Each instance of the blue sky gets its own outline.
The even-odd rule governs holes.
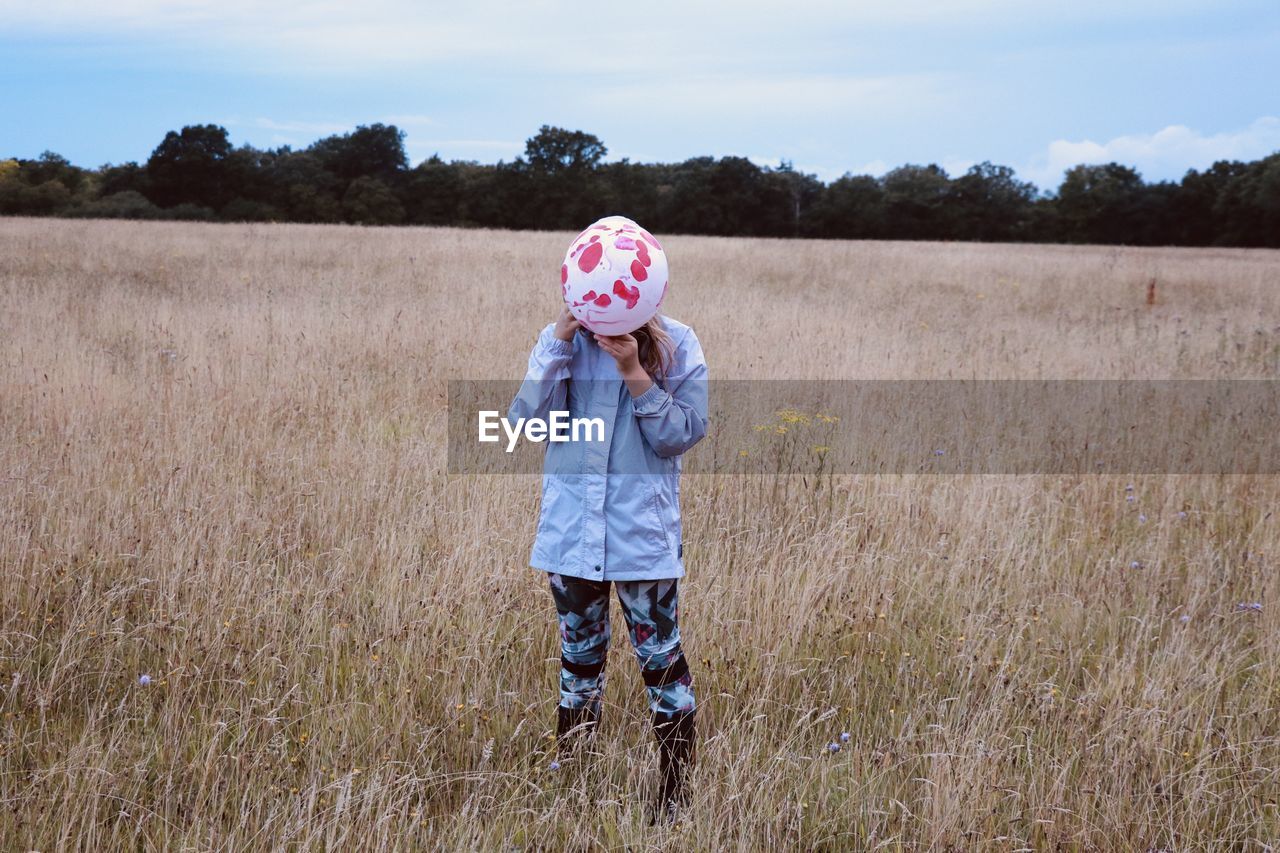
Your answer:
[[[828,181],[847,171],[876,174],[903,163],[939,163],[954,174],[981,160],[1004,163],[1045,188],[1056,186],[1066,166],[1114,159],[1137,167],[1149,179],[1174,178],[1221,158],[1254,159],[1280,149],[1280,0],[1076,0],[1072,4],[982,0],[764,3],[759,0],[581,4],[534,0],[508,4],[317,0],[254,3],[243,0],[117,0],[111,3],[0,0],[0,156],[32,157],[49,148],[84,166],[145,159],[167,130],[198,121],[224,124],[238,144],[304,146],[320,136],[380,120],[400,125],[414,163],[436,152],[447,159],[511,160],[543,123],[590,131],[604,139],[611,160],[674,161],[697,155],[741,155],[772,166],[784,158]]]

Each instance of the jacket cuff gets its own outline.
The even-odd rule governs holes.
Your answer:
[[[566,342],[552,335],[542,344],[547,353],[554,356],[570,356],[573,352],[573,347],[572,342]]]
[[[649,415],[656,414],[665,402],[669,394],[655,381],[641,396],[632,399],[632,405],[635,413],[641,415]]]

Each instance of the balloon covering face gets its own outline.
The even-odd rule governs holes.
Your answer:
[[[572,241],[561,269],[562,294],[570,310],[587,330],[609,336],[630,333],[641,327],[658,312],[668,285],[668,266],[665,253],[656,239],[634,221],[623,216],[608,216],[592,224]]]

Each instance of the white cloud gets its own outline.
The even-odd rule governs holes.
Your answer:
[[[424,66],[466,58],[502,60],[503,65],[560,73],[649,72],[664,69],[740,67],[745,59],[755,68],[767,59],[783,59],[793,67],[812,67],[816,58],[840,61],[877,44],[878,34],[890,29],[915,28],[955,34],[1107,21],[1168,19],[1171,15],[1220,10],[1221,4],[1203,0],[1078,0],[1070,4],[1029,4],[1015,0],[903,0],[851,3],[846,0],[809,0],[780,9],[774,0],[690,3],[685,0],[653,0],[641,7],[605,7],[592,16],[571,0],[526,0],[495,5],[402,0],[278,0],[267,5],[253,0],[115,0],[90,4],[84,0],[0,0],[0,33],[142,39],[246,66],[324,71],[363,70],[371,66]]]
[[[96,30],[105,27],[151,31],[178,27],[272,27],[291,22],[290,30],[320,32],[334,26],[373,27],[384,33],[434,20],[463,20],[492,29],[513,29],[532,20],[545,20],[551,28],[570,29],[577,38],[589,33],[594,19],[583,17],[581,4],[570,0],[528,0],[520,3],[471,5],[419,0],[364,0],[357,4],[335,0],[278,0],[270,5],[253,0],[114,0],[110,3],[89,3],[84,0],[45,0],[37,5],[24,0],[0,0],[0,11],[6,26],[36,25],[45,30]],[[846,0],[811,0],[790,6],[781,17],[775,0],[739,0],[691,4],[683,0],[652,0],[634,15],[632,9],[618,10],[630,31],[647,23],[669,31],[674,25],[715,22],[731,31],[747,22],[771,33],[788,24],[828,24],[935,23],[943,27],[971,21],[985,29],[1012,16],[1043,21],[1213,11],[1223,5],[1213,0],[1129,0],[1121,9],[1111,0],[1078,0],[1070,5],[1030,8],[1021,0],[903,0],[851,3]],[[1002,15],[974,22],[974,16]]]
[[[887,162],[881,159],[877,159],[862,164],[847,170],[850,173],[856,176],[867,175],[874,177],[878,177],[882,176],[892,168]]]
[[[406,114],[387,115],[382,121],[387,124],[392,124],[398,127],[404,128],[436,125],[437,121],[433,118],[425,115]]]
[[[525,141],[474,139],[440,139],[436,140],[420,140],[413,143],[418,147],[447,146],[465,147],[498,151],[513,150],[523,151],[525,147]]]
[[[904,160],[893,145],[935,151],[950,174],[961,174],[970,164],[944,135],[964,104],[998,96],[996,89],[983,90],[972,55],[1024,43],[1036,48],[1059,32],[1069,45],[1082,33],[1156,32],[1191,14],[1221,17],[1257,9],[1265,0],[1079,0],[1068,4],[1030,4],[1017,0],[807,0],[780,8],[774,0],[703,2],[652,0],[644,5],[589,9],[568,0],[529,0],[497,4],[410,0],[277,0],[266,5],[255,0],[0,0],[0,36],[71,38],[126,56],[180,51],[186,66],[303,77],[321,94],[329,78],[341,79],[343,91],[386,77],[424,82],[422,103],[408,97],[388,106],[408,114],[347,116],[345,109],[309,116],[247,119],[236,127],[297,145],[379,119],[410,131],[407,146],[414,156],[512,157],[523,151],[523,141],[445,138],[507,131],[487,121],[478,125],[466,110],[531,115],[565,126],[610,127],[607,142],[628,138],[647,149],[662,145],[655,128],[670,138],[701,136],[794,153],[796,167],[829,181],[842,175],[849,160],[882,157],[847,171],[878,176]],[[1018,172],[1044,186],[1055,186],[1066,166],[1114,158],[1140,167],[1147,177],[1178,176],[1187,166],[1205,166],[1220,156],[1252,158],[1280,146],[1273,118],[1234,133],[1205,136],[1183,127],[1102,142],[1058,140]],[[416,114],[428,98],[438,117]],[[956,48],[937,49],[937,35]],[[829,168],[806,166],[816,160],[834,164]],[[970,151],[997,160],[997,151]]]
[[[1147,180],[1178,179],[1190,168],[1203,169],[1218,160],[1253,160],[1280,150],[1280,117],[1261,117],[1246,128],[1206,135],[1183,125],[1171,125],[1154,133],[1120,136],[1105,142],[1058,140],[1050,143],[1045,153],[1036,157],[1019,174],[1046,189],[1055,188],[1060,184],[1065,170],[1076,165],[1116,162],[1136,168]]]
[[[320,121],[280,120],[262,117],[246,122],[238,118],[230,118],[225,121],[226,126],[245,126],[278,131],[285,133],[304,134],[314,137],[351,132],[358,126],[379,123],[396,126],[403,130],[411,128],[435,125],[435,120],[425,115],[385,115],[380,117],[364,118],[358,121]]]
[[[345,132],[351,130],[352,126],[344,123],[328,122],[278,121],[267,118],[256,118],[253,123],[255,127],[289,133],[296,133],[311,134],[319,136]]]
[[[881,120],[894,113],[913,112],[943,100],[949,82],[941,76],[921,74],[901,75],[776,74],[745,73],[739,74],[698,74],[659,77],[636,83],[611,84],[607,82],[583,93],[582,104],[593,109],[606,109],[622,104],[644,104],[646,121],[676,118],[722,121],[795,118],[800,120],[829,115],[846,122],[852,115]]]
[[[794,170],[799,173],[815,175],[820,181],[829,182],[837,178],[844,172],[820,166],[811,166],[793,156],[779,155],[746,154],[745,158],[758,167],[779,170],[783,160],[790,161]]]
[[[0,32],[31,36],[78,36],[104,41],[144,42],[180,51],[198,61],[232,64],[240,68],[327,72],[360,71],[372,67],[423,65],[472,57],[501,56],[527,41],[537,26],[533,11],[518,3],[496,15],[491,9],[461,5],[445,7],[405,0],[364,0],[357,4],[325,0],[284,0],[266,5],[252,0],[114,0],[108,3],[88,3],[83,0],[51,0],[39,5],[12,0],[0,0]]]
[[[950,177],[954,178],[963,175],[974,165],[976,161],[970,159],[958,158],[945,158],[938,164]]]
[[[283,120],[261,117],[248,120],[235,116],[227,118],[220,123],[238,131],[237,135],[248,138],[250,142],[261,144],[263,138],[254,131],[265,130],[274,132],[265,138],[274,145],[306,146],[325,136],[349,133],[361,125],[380,123],[394,125],[407,132],[413,129],[435,125],[436,121],[429,116],[408,114],[396,114],[351,121],[323,121]],[[480,148],[492,147],[496,150],[505,150],[513,143],[461,140],[451,141],[445,140],[443,144],[474,145]],[[415,144],[406,139],[406,147],[412,152]]]

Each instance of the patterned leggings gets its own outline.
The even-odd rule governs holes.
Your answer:
[[[656,716],[670,716],[695,709],[692,681],[681,646],[678,624],[678,591],[676,578],[652,581],[617,581],[615,585],[633,646],[639,661],[652,712]],[[550,585],[557,609],[561,640],[561,706],[569,708],[591,707],[598,712],[605,684],[604,670],[611,633],[609,614],[609,583],[549,573]]]

